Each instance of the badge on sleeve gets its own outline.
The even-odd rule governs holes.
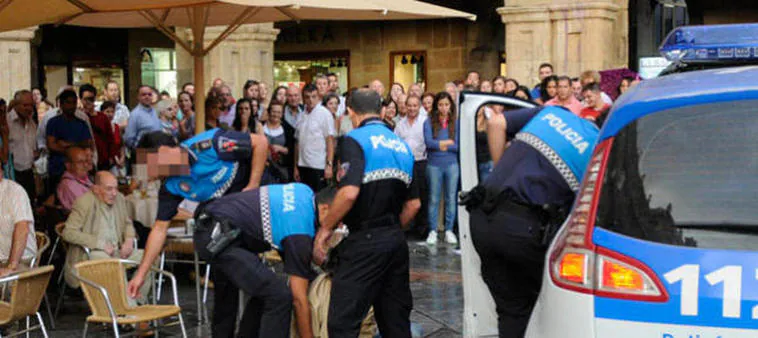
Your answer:
[[[338,180],[340,180],[346,176],[350,168],[350,163],[348,162],[346,162],[341,164],[339,169],[338,170],[337,176]]]
[[[191,186],[189,182],[184,181],[179,184],[179,188],[184,192],[188,192],[191,190]]]

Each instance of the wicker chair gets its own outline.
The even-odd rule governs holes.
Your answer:
[[[44,233],[39,231],[35,231],[35,236],[37,247],[37,252],[31,263],[31,267],[37,268],[41,261],[42,255],[47,249],[50,245],[51,239]]]
[[[45,252],[50,245],[51,241],[49,237],[43,232],[38,231],[35,232],[35,236],[37,247],[37,251],[36,255],[31,262],[31,268],[38,268],[41,261],[43,253]],[[55,329],[55,324],[49,300],[46,291],[43,299],[45,301],[46,308],[52,329]],[[28,317],[27,320],[27,329],[29,329],[30,322]]]
[[[170,279],[173,289],[174,305],[153,305],[131,306],[127,303],[125,265],[138,265],[138,262],[119,259],[107,259],[81,262],[75,265],[76,273],[72,274],[81,282],[83,292],[93,314],[86,318],[83,336],[87,336],[88,323],[112,324],[115,337],[120,337],[119,325],[152,322],[157,323],[157,320],[174,316],[178,316],[178,323],[181,328],[183,337],[187,337],[183,319],[178,301],[176,278],[168,272],[152,268],[152,271],[165,275]],[[167,325],[176,325],[176,321]]]
[[[54,268],[51,266],[44,266],[2,278],[0,278],[0,284],[11,283],[10,298],[8,302],[0,302],[0,325],[5,325],[25,318],[27,319],[32,316],[35,316],[40,324],[29,329],[28,324],[26,329],[12,334],[11,337],[20,335],[36,329],[40,329],[45,337],[48,337],[47,332],[38,309],[46,289]]]

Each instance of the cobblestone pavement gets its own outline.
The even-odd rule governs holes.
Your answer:
[[[429,247],[421,242],[409,241],[411,256],[411,285],[414,301],[414,309],[411,316],[413,326],[414,336],[425,337],[461,337],[462,328],[463,294],[462,292],[460,269],[460,256],[454,253],[454,247],[442,243],[434,247]],[[73,296],[66,296],[54,329],[50,327],[44,303],[40,309],[47,325],[50,337],[81,337],[85,317],[90,313],[84,298]],[[198,325],[198,319],[194,285],[188,278],[189,265],[167,266],[167,270],[176,272],[179,283],[179,296],[189,337],[210,337],[209,325]],[[162,337],[181,337],[180,330],[176,326],[160,332]],[[88,337],[113,337],[111,332],[95,332],[91,325]],[[170,287],[165,285],[162,303],[170,300]],[[52,303],[58,298],[52,288],[50,294]],[[213,299],[211,290],[208,303],[212,311]],[[33,333],[31,337],[42,337],[41,334]]]

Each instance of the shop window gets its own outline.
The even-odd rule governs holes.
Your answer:
[[[425,51],[403,51],[399,52],[390,52],[390,83],[399,83],[405,88],[406,92],[412,83],[420,83],[422,87],[425,91],[427,87],[426,85],[427,79],[426,75],[427,71],[426,66],[427,56]]]
[[[337,51],[335,52],[326,52],[286,54],[276,54],[274,64],[274,78],[276,86],[288,86],[293,85],[301,87],[312,82],[314,77],[320,74],[325,75],[332,73],[336,74],[338,78],[340,94],[349,90],[349,51]]]
[[[123,69],[112,67],[75,67],[73,73],[73,85],[78,89],[83,84],[87,83],[93,85],[98,91],[97,102],[101,102],[104,100],[105,88],[106,83],[111,80],[115,81],[119,84],[119,88],[124,88],[123,78]],[[65,68],[51,67],[46,66],[45,70],[50,72],[46,75],[49,83],[64,80]],[[56,74],[56,71],[63,74]]]
[[[165,91],[169,93],[173,99],[177,97],[177,83],[176,60],[176,53],[174,49],[149,48],[145,48],[140,52],[141,62],[141,76],[142,84],[150,85],[154,87],[160,92]]]

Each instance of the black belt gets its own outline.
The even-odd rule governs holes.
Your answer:
[[[348,225],[348,228],[352,234],[353,233],[365,230],[384,227],[390,227],[399,225],[399,218],[395,215],[390,214],[386,215],[360,222],[357,226],[352,225]]]

